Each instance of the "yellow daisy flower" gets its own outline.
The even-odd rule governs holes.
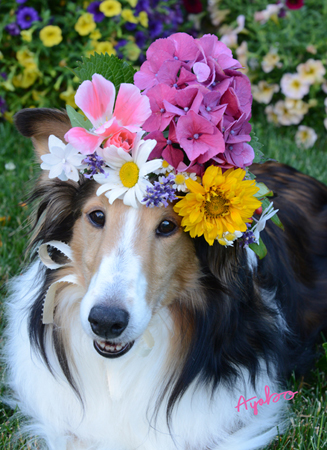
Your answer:
[[[131,6],[131,7],[135,8],[136,4],[137,6],[138,0],[127,0],[127,1]]]
[[[90,13],[83,13],[79,18],[74,27],[77,32],[82,36],[85,36],[89,34],[96,29],[96,24],[93,19],[93,15]]]
[[[100,4],[99,9],[106,17],[112,17],[120,14],[122,9],[121,4],[121,3],[115,0],[105,0]]]
[[[50,25],[45,27],[41,30],[39,35],[42,42],[44,46],[48,47],[52,47],[59,44],[62,40],[62,33],[61,29],[57,26]]]
[[[192,238],[203,235],[208,244],[212,246],[216,238],[222,245],[224,233],[235,233],[236,231],[243,232],[247,230],[246,224],[252,216],[255,210],[261,206],[261,202],[253,196],[260,190],[253,180],[244,180],[245,170],[239,169],[230,169],[223,173],[221,167],[211,166],[206,170],[202,180],[203,186],[190,178],[185,182],[190,192],[174,206],[174,210],[183,217],[181,225],[185,227],[185,231],[189,231]]]
[[[74,88],[72,86],[68,86],[67,90],[63,92],[59,95],[60,99],[64,100],[66,103],[68,105],[76,109],[77,107],[76,103],[75,102],[75,96],[76,92]]]
[[[95,52],[99,54],[104,53],[102,54],[108,53],[108,55],[116,55],[116,51],[111,43],[112,42],[106,41],[99,42],[95,41],[94,44],[94,48]]]

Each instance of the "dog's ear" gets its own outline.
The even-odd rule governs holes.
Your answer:
[[[48,139],[50,135],[54,135],[65,142],[64,137],[66,133],[72,126],[69,118],[66,112],[60,110],[44,108],[28,108],[20,111],[15,115],[14,120],[15,125],[18,130],[23,136],[31,138],[37,155],[40,161],[40,156],[49,153],[48,144]]]

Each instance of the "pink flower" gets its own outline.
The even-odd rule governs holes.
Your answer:
[[[203,100],[203,95],[198,88],[191,86],[182,90],[176,90],[173,101],[169,103],[166,99],[164,103],[166,110],[172,113],[176,116],[183,116],[187,114],[191,110],[197,113]],[[207,90],[204,88],[205,92]]]
[[[249,144],[245,143],[232,144],[234,145],[227,144],[226,149],[224,155],[220,155],[225,160],[227,164],[217,164],[225,168],[233,167],[237,167],[244,168],[251,165],[255,156],[253,148]]]
[[[199,113],[205,118],[210,121],[216,126],[222,119],[226,109],[227,104],[220,104],[221,93],[213,91],[205,95],[202,103],[199,109]]]
[[[125,129],[132,133],[140,131],[145,120],[149,117],[151,113],[149,100],[146,96],[142,96],[139,89],[135,85],[125,83],[121,84],[118,94],[114,110],[115,88],[113,84],[102,76],[98,74],[93,74],[92,81],[84,81],[79,87],[75,96],[75,102],[91,122],[94,128],[88,131],[80,127],[75,127],[68,131],[65,136],[65,140],[70,143],[83,154],[92,154],[101,145],[103,141],[119,134]]]
[[[164,159],[177,170],[178,165],[183,161],[184,157],[184,152],[180,149],[173,146],[173,144],[177,144],[176,130],[174,122],[170,123],[168,139],[166,139],[161,131],[154,131],[148,134],[145,139],[154,139],[158,142],[156,146],[150,154],[149,159],[162,158]]]
[[[225,152],[225,143],[221,132],[207,120],[191,111],[185,116],[180,117],[177,124],[176,133],[179,144],[184,150],[187,156],[191,162],[197,160],[197,162],[203,163],[220,153]]]
[[[150,101],[150,105],[152,113],[150,117],[146,120],[143,126],[143,129],[149,132],[157,130],[162,131],[168,126],[174,116],[174,113],[167,111],[165,106],[165,102],[174,102],[175,94],[175,89],[171,88],[164,84],[160,84],[148,90],[147,96]]]
[[[290,9],[299,9],[303,7],[304,5],[304,0],[286,0],[286,6]]]

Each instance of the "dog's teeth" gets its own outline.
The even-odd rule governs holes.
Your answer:
[[[117,345],[116,348],[117,351],[120,351],[122,349],[122,345]]]

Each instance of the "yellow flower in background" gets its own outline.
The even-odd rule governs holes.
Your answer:
[[[138,20],[141,25],[146,28],[148,28],[148,16],[146,12],[145,11],[141,11],[138,16]]]
[[[126,21],[128,22],[135,23],[135,24],[139,22],[138,21],[136,17],[134,15],[132,10],[130,9],[123,9],[121,13],[122,18]]]
[[[23,41],[30,42],[32,41],[32,38],[33,30],[31,29],[27,30],[23,30],[20,32],[21,38],[22,36]]]
[[[115,0],[105,0],[100,4],[99,9],[106,17],[112,17],[120,14],[122,9],[121,4],[121,3]]]
[[[96,41],[100,39],[102,37],[101,32],[97,29],[95,29],[95,30],[91,32],[90,37],[91,39]]]
[[[76,109],[77,107],[77,106],[74,99],[75,97],[76,92],[72,86],[68,86],[67,90],[63,92],[59,95],[60,99],[61,99],[66,102],[66,104]]]
[[[132,42],[129,42],[125,45],[124,50],[124,54],[128,59],[132,61],[136,61],[138,59],[141,52],[141,50],[136,44]]]
[[[41,30],[39,34],[41,40],[44,46],[48,47],[52,47],[59,44],[62,40],[62,32],[60,28],[58,26],[48,25]]]
[[[313,128],[301,125],[300,125],[295,135],[295,141],[298,147],[302,148],[307,149],[312,147],[316,141],[318,136]]]
[[[135,8],[136,4],[137,6],[138,0],[127,0],[127,1],[131,6],[131,7]]]
[[[93,19],[93,15],[90,13],[83,13],[79,18],[74,27],[77,32],[82,36],[85,36],[89,34],[96,29],[96,24]]]
[[[4,57],[2,52],[0,50],[0,59],[1,61]]]
[[[103,53],[103,54],[107,53],[110,55],[116,55],[116,51],[111,43],[107,41],[102,41],[104,42],[95,42],[94,49],[95,52],[100,54]]]
[[[253,196],[260,190],[253,180],[244,180],[245,170],[241,169],[230,169],[223,173],[221,168],[216,166],[210,166],[206,170],[202,180],[203,186],[190,178],[185,182],[190,192],[174,206],[174,211],[183,217],[181,225],[185,227],[185,231],[189,231],[192,238],[204,235],[205,239],[211,246],[217,238],[225,246],[224,233],[228,233],[243,232],[247,230],[247,223],[252,216],[255,210],[261,206],[261,202]]]
[[[16,57],[20,64],[25,67],[32,64],[35,65],[36,65],[35,60],[35,54],[28,49],[26,48],[24,49],[22,49],[16,52]]]
[[[15,88],[11,81],[9,80],[7,80],[2,82],[1,81],[0,86],[2,86],[5,90],[10,91],[14,91],[15,89]]]
[[[12,81],[14,86],[16,87],[20,87],[25,89],[28,88],[35,83],[36,80],[40,74],[38,70],[34,70],[25,69],[22,74],[20,74],[16,76],[14,76]]]
[[[261,64],[262,68],[265,73],[270,73],[275,67],[280,68],[282,67],[282,63],[280,62],[280,58],[278,54],[277,53],[277,49],[273,48],[271,48],[269,53],[268,53],[264,56],[262,61]]]

